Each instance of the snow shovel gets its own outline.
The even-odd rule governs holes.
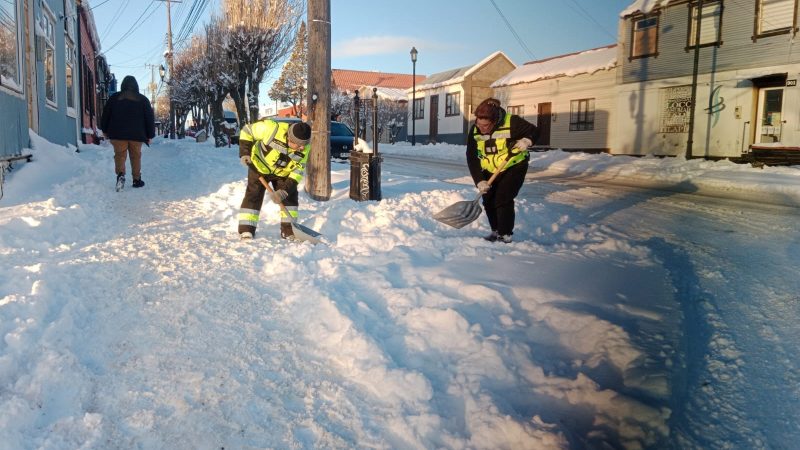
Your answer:
[[[483,194],[479,193],[473,201],[461,201],[453,204],[440,211],[433,216],[436,220],[455,228],[460,229],[476,220],[482,212],[479,202]],[[508,162],[507,158],[494,172],[488,181],[489,187],[499,174],[505,167]]]
[[[287,216],[290,220],[294,236],[296,240],[310,242],[314,244],[322,242],[319,238],[321,234],[311,229],[297,223],[294,218],[289,212],[282,202],[278,202],[281,209]],[[269,193],[274,194],[273,190],[263,176],[259,176],[259,180]]]

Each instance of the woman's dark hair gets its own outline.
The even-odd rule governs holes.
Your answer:
[[[477,118],[490,120],[495,123],[500,121],[502,113],[502,109],[499,100],[494,98],[487,98],[480,103],[476,108],[474,112],[475,117]]]
[[[139,93],[139,87],[135,77],[128,75],[123,78],[120,89],[122,91]]]

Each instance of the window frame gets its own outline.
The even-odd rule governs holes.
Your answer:
[[[445,117],[457,116],[461,116],[461,92],[453,92],[451,93],[446,93],[445,104]],[[452,101],[456,98],[455,102]]]
[[[47,106],[57,110],[58,107],[57,70],[56,57],[57,57],[55,44],[56,20],[55,15],[46,3],[42,3],[42,27],[45,33],[42,37],[44,47],[43,52],[44,86],[45,102]],[[52,65],[52,68],[48,68],[49,60]],[[52,94],[52,99],[49,95]]]
[[[703,3],[703,9],[711,7],[718,7],[718,11],[717,18],[715,22],[716,26],[716,36],[714,41],[702,43],[702,35],[701,40],[700,48],[722,45],[722,39],[721,35],[724,10],[724,4],[723,0],[710,0]],[[694,40],[696,32],[694,29],[697,22],[693,12],[697,9],[698,3],[696,0],[688,3],[688,30],[686,44],[686,52],[695,48]],[[701,26],[701,35],[705,29],[706,21],[703,19]]]
[[[660,31],[660,11],[656,11],[648,14],[641,14],[631,17],[630,34],[630,49],[629,60],[642,59],[642,58],[657,57],[659,53],[658,49],[659,45]],[[653,45],[653,51],[649,53],[645,53],[635,54],[636,46],[636,36],[637,32],[636,28],[636,24],[648,20],[655,20],[655,37]]]
[[[524,105],[509,105],[507,109],[508,114],[516,115],[520,117],[523,117],[525,113],[524,111],[525,111]]]
[[[595,98],[584,98],[578,99],[570,100],[570,114],[569,131],[571,132],[594,131],[595,117]]]
[[[23,36],[21,18],[22,20],[21,4],[21,0],[10,0],[11,4],[11,11],[14,15],[13,19],[14,29],[10,30],[14,35],[14,40],[15,60],[16,64],[15,71],[15,80],[7,76],[5,78],[14,84],[7,84],[2,82],[2,78],[0,78],[0,90],[7,90],[8,92],[20,95],[25,93],[24,85],[25,83],[25,78],[23,74]]]
[[[793,10],[792,22],[788,26],[767,30],[762,30],[762,11],[765,9],[761,6],[765,0],[756,0],[755,4],[754,21],[754,29],[752,39],[755,43],[757,39],[791,33],[794,34],[798,31],[797,26],[797,7],[798,0],[776,0],[779,1],[792,2],[792,12]]]
[[[66,104],[68,116],[77,117],[78,108],[77,103],[77,95],[76,76],[78,75],[77,64],[77,47],[70,36],[65,36],[65,62],[64,67]]]
[[[413,103],[412,108],[412,119],[415,120],[424,119],[425,101],[425,96],[420,98],[416,98]]]

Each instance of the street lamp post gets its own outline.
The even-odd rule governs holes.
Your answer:
[[[166,69],[162,63],[159,67],[159,71],[160,77],[162,82],[164,82],[168,83],[168,80],[165,79],[166,75],[167,74]],[[166,124],[167,130],[168,133],[171,125],[171,123],[167,123],[169,124]],[[171,120],[171,119],[172,118],[168,119]]]
[[[418,52],[416,48],[413,46],[410,52],[412,63],[412,127],[412,146],[416,145],[415,144],[415,119],[416,87],[416,82],[415,69],[417,58]]]

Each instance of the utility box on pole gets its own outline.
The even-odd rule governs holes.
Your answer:
[[[309,29],[309,37],[308,46],[309,50],[307,90],[309,119],[312,127],[311,150],[308,160],[305,188],[310,197],[316,200],[327,201],[331,198],[330,123],[331,68],[331,41],[330,0],[308,0],[307,6],[308,10],[307,16]]]

